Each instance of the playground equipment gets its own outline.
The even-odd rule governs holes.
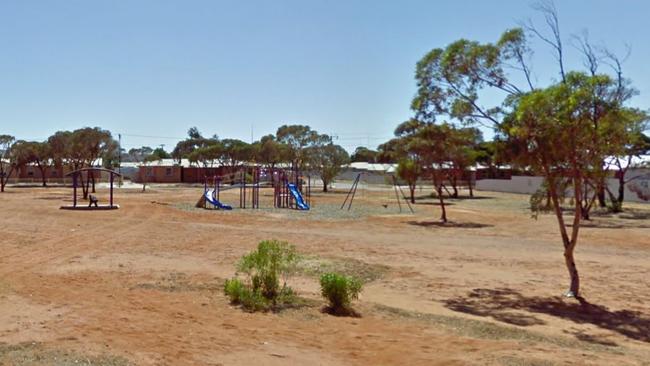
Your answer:
[[[291,208],[301,210],[309,210],[311,206],[311,177],[307,175],[307,185],[306,190],[303,186],[304,178],[298,169],[287,170],[279,169],[274,169],[269,171],[269,175],[273,183],[274,191],[274,208]]]
[[[220,192],[231,189],[239,188],[239,208],[247,208],[260,209],[260,188],[264,183],[273,188],[273,199],[275,208],[294,208],[300,210],[310,210],[311,178],[307,175],[307,188],[303,189],[304,177],[296,170],[272,169],[265,169],[255,166],[245,166],[232,173],[216,176],[205,176],[204,181],[204,189],[203,194],[196,207],[208,208],[208,204],[220,209],[231,210],[232,206],[223,204],[220,199]]]
[[[347,210],[350,210],[354,199],[356,194],[357,189],[363,173],[359,173],[356,177],[347,194],[345,199],[340,208],[343,209],[347,205]],[[408,199],[399,185],[395,176],[392,176],[393,187],[398,205],[400,214],[402,212],[402,208],[401,199],[403,199],[407,205],[412,214],[414,211]],[[401,198],[399,197],[401,192]]]
[[[340,208],[342,210],[345,206],[348,202],[348,206],[347,210],[349,211],[351,208],[353,200],[356,194],[357,189],[362,173],[359,173],[356,177],[349,191],[348,192],[344,201]],[[350,199],[349,204],[348,201],[349,197]]]
[[[115,176],[120,177],[122,175],[112,170],[101,168],[83,168],[71,172],[65,175],[72,177],[73,185],[73,204],[59,207],[62,209],[73,210],[104,210],[119,209],[119,205],[115,204],[113,198]],[[109,174],[109,205],[102,205],[98,203],[98,198],[94,195],[89,194],[90,182],[92,182],[94,188],[95,176],[95,172],[99,172],[101,177],[101,172],[105,172]],[[81,187],[86,197],[90,198],[88,205],[78,205],[77,191],[79,186],[81,182]],[[84,174],[85,176],[85,184],[84,181]]]
[[[297,208],[301,210],[308,210],[311,208],[304,201],[302,196],[296,185],[290,182],[287,186],[293,197],[295,201],[296,205]]]

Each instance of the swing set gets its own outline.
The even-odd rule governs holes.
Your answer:
[[[347,205],[347,210],[350,211],[354,199],[357,191],[358,186],[362,176],[365,173],[358,173],[346,196],[346,197],[340,208],[342,210]],[[415,213],[408,199],[399,185],[396,176],[392,175],[393,188],[394,190],[400,213],[402,213],[402,205],[401,200],[403,199],[409,209],[411,213]]]

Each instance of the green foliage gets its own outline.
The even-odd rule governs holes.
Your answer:
[[[379,152],[369,149],[365,147],[357,147],[352,155],[350,159],[353,162],[358,162],[377,163],[379,160]]]
[[[274,135],[267,135],[262,137],[259,141],[255,142],[252,147],[254,157],[256,161],[264,164],[272,168],[282,162],[289,160],[289,151],[288,146],[282,143],[278,142]]]
[[[320,134],[309,126],[305,125],[284,125],[279,127],[276,133],[276,140],[287,147],[285,151],[287,160],[291,162],[293,166],[303,168],[305,164],[309,162],[309,158],[310,147],[314,147],[321,146],[332,143],[332,138],[325,134]]]
[[[102,158],[108,167],[116,157],[118,152],[118,144],[112,137],[110,131],[96,127],[92,128],[86,127],[72,131],[60,131],[49,137],[48,141],[50,148],[50,156],[58,165],[65,164],[69,165],[73,169],[77,169],[88,166]]]
[[[341,166],[350,162],[348,152],[341,146],[330,143],[325,145],[320,145],[314,146],[308,149],[308,155],[310,159],[309,163],[311,168],[318,172],[323,182],[323,190],[327,193],[328,185],[341,170]]]
[[[336,273],[326,273],[321,276],[320,280],[322,296],[327,299],[333,312],[340,314],[352,311],[350,307],[352,300],[358,299],[358,296],[362,289],[362,285],[361,280]]]
[[[283,286],[286,286],[286,279],[294,272],[298,259],[294,246],[289,245],[288,243],[275,240],[266,240],[259,243],[256,250],[244,256],[238,264],[238,271],[242,272],[248,275],[251,280],[252,287],[256,291],[260,291],[267,299],[272,300],[276,298],[280,292],[280,280],[283,279]]]
[[[231,303],[235,304],[239,304],[241,301],[242,293],[246,288],[242,281],[236,277],[232,279],[226,279],[224,286],[224,292],[230,299]]]
[[[242,257],[237,266],[238,271],[247,275],[247,284],[236,277],[225,282],[224,292],[233,304],[240,304],[244,308],[250,311],[257,311],[268,310],[280,305],[293,303],[296,298],[293,290],[286,285],[287,278],[295,272],[298,259],[295,248],[287,243],[274,240],[267,240],[259,243],[256,250]]]

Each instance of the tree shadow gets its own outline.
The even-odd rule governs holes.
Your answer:
[[[650,220],[650,210],[625,210],[624,212],[619,214],[618,217],[619,219],[630,220]]]
[[[493,227],[493,225],[471,222],[456,222],[450,221],[446,222],[438,221],[408,221],[407,223],[411,225],[425,227],[431,227],[454,228],[480,228]]]
[[[638,341],[650,343],[650,317],[636,311],[626,310],[613,311],[604,306],[590,303],[583,298],[567,299],[556,297],[545,298],[541,297],[527,297],[514,290],[506,288],[499,289],[474,289],[467,296],[445,300],[444,305],[449,309],[479,316],[490,317],[496,320],[511,324],[527,326],[537,324],[544,324],[543,320],[530,315],[518,313],[523,311],[531,313],[544,314],[571,321],[580,324],[591,324],[600,328],[612,331]],[[593,336],[582,333],[573,335],[582,340],[602,344],[610,341],[604,341]]]
[[[472,197],[464,195],[460,195],[457,197],[446,197],[446,199],[459,200],[461,201],[466,200],[484,200],[489,199],[487,200],[495,199],[495,197],[483,196],[476,196],[476,195]]]
[[[604,346],[612,347],[616,347],[619,345],[611,340],[605,339],[601,336],[590,334],[583,331],[577,331],[573,332],[565,331],[565,333],[575,336],[578,340],[589,343],[596,344]]]
[[[495,197],[485,196],[476,196],[476,195],[472,197],[464,195],[460,195],[457,197],[450,197],[449,195],[443,194],[444,199],[447,200],[482,200],[489,199],[487,200],[495,199]],[[417,200],[433,199],[437,199],[437,195],[428,194],[424,194],[426,195],[416,195],[415,198]]]
[[[629,223],[618,221],[613,221],[591,220],[587,221],[585,220],[581,220],[580,227],[584,228],[603,229],[619,229],[642,228],[650,228],[650,224],[645,224]],[[573,225],[567,224],[564,226],[570,227]]]
[[[413,206],[413,204],[418,205],[425,205],[436,206],[440,206],[440,203],[436,201],[437,202],[426,201],[428,202],[420,202],[416,201],[415,203],[411,203]],[[454,203],[445,201],[444,205],[447,206],[451,206],[455,205]]]

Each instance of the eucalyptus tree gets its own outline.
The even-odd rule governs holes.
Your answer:
[[[379,151],[372,150],[366,147],[361,146],[356,148],[350,159],[353,162],[358,162],[377,163],[378,159]]]
[[[15,141],[14,137],[10,135],[0,135],[0,192],[4,192],[7,183],[16,166],[14,157],[12,155],[12,147]]]
[[[496,43],[484,43],[463,39],[452,43],[444,48],[436,48],[427,53],[416,65],[417,94],[411,103],[417,119],[434,125],[440,116],[472,126],[483,126],[494,129],[508,145],[507,150],[513,150],[512,159],[526,169],[531,169],[544,176],[560,229],[566,262],[571,282],[567,295],[579,297],[579,279],[573,256],[581,220],[587,217],[604,179],[603,163],[608,156],[620,156],[631,140],[631,133],[648,118],[644,112],[627,107],[627,102],[636,93],[623,76],[620,60],[607,50],[592,47],[584,37],[578,48],[588,69],[585,73],[567,70],[564,61],[566,52],[560,30],[559,16],[552,2],[545,1],[535,4],[536,10],[540,11],[548,28],[542,31],[529,21],[523,27],[506,30]],[[532,50],[527,39],[531,34],[549,46],[557,62],[559,79],[544,86],[535,85],[531,65]],[[573,220],[568,233],[560,205],[560,196],[557,187],[563,186],[559,180],[570,181],[573,197]],[[613,77],[605,75],[599,67],[603,58],[611,67]]]
[[[345,149],[339,145],[334,144],[330,142],[330,143],[322,145],[316,145],[308,148],[309,164],[310,169],[317,172],[323,183],[323,192],[328,192],[328,187],[342,169],[343,165],[347,164],[351,161],[349,155]]]
[[[628,178],[627,174],[630,169],[639,168],[643,168],[642,164],[635,164],[635,160],[640,159],[642,155],[650,154],[650,136],[644,134],[640,129],[644,127],[634,127],[638,130],[632,133],[625,147],[624,155],[611,157],[608,161],[608,164],[613,165],[617,171],[616,177],[618,181],[618,189],[615,195],[607,186],[606,189],[612,204],[612,210],[615,212],[622,212],[625,195],[625,188],[628,183],[638,178],[638,176]]]
[[[287,157],[293,168],[304,169],[309,159],[307,148],[320,145],[324,145],[332,142],[331,136],[320,134],[309,126],[305,125],[284,125],[279,127],[276,133],[276,138],[278,142],[287,146]]]
[[[180,163],[182,159],[187,158],[189,159],[191,154],[198,149],[207,147],[207,146],[216,144],[219,140],[218,136],[214,135],[213,137],[209,138],[204,137],[200,132],[197,127],[193,127],[188,130],[188,137],[184,140],[179,141],[170,155]],[[191,156],[196,160],[197,155],[201,155],[201,153]]]
[[[396,169],[396,173],[397,177],[406,182],[409,188],[410,198],[411,203],[415,203],[415,191],[418,179],[420,179],[422,172],[422,167],[415,159],[411,158],[404,158],[399,161]]]
[[[51,158],[50,148],[47,142],[24,141],[16,141],[12,148],[12,150],[18,165],[22,166],[26,166],[33,164],[38,168],[40,173],[43,187],[47,187],[47,178],[46,171],[50,164]]]
[[[254,158],[256,162],[261,163],[272,170],[280,163],[289,161],[289,150],[288,145],[278,142],[274,135],[270,134],[264,136],[258,141],[255,142],[252,147]]]
[[[601,164],[606,157],[620,155],[624,150],[628,127],[636,122],[633,110],[616,101],[600,104],[598,125],[593,124],[593,97],[596,93],[594,88],[606,93],[616,87],[612,79],[605,75],[591,76],[585,73],[567,72],[564,81],[526,94],[513,103],[513,111],[499,127],[499,132],[515,152],[514,157],[516,163],[528,167],[545,178],[548,187],[564,248],[565,261],[570,277],[570,286],[566,296],[579,296],[580,281],[574,257],[574,251],[578,241],[583,207],[584,188],[594,173],[593,167]],[[572,223],[567,227],[560,200],[563,194],[556,189],[567,179],[571,184],[573,203]]]

